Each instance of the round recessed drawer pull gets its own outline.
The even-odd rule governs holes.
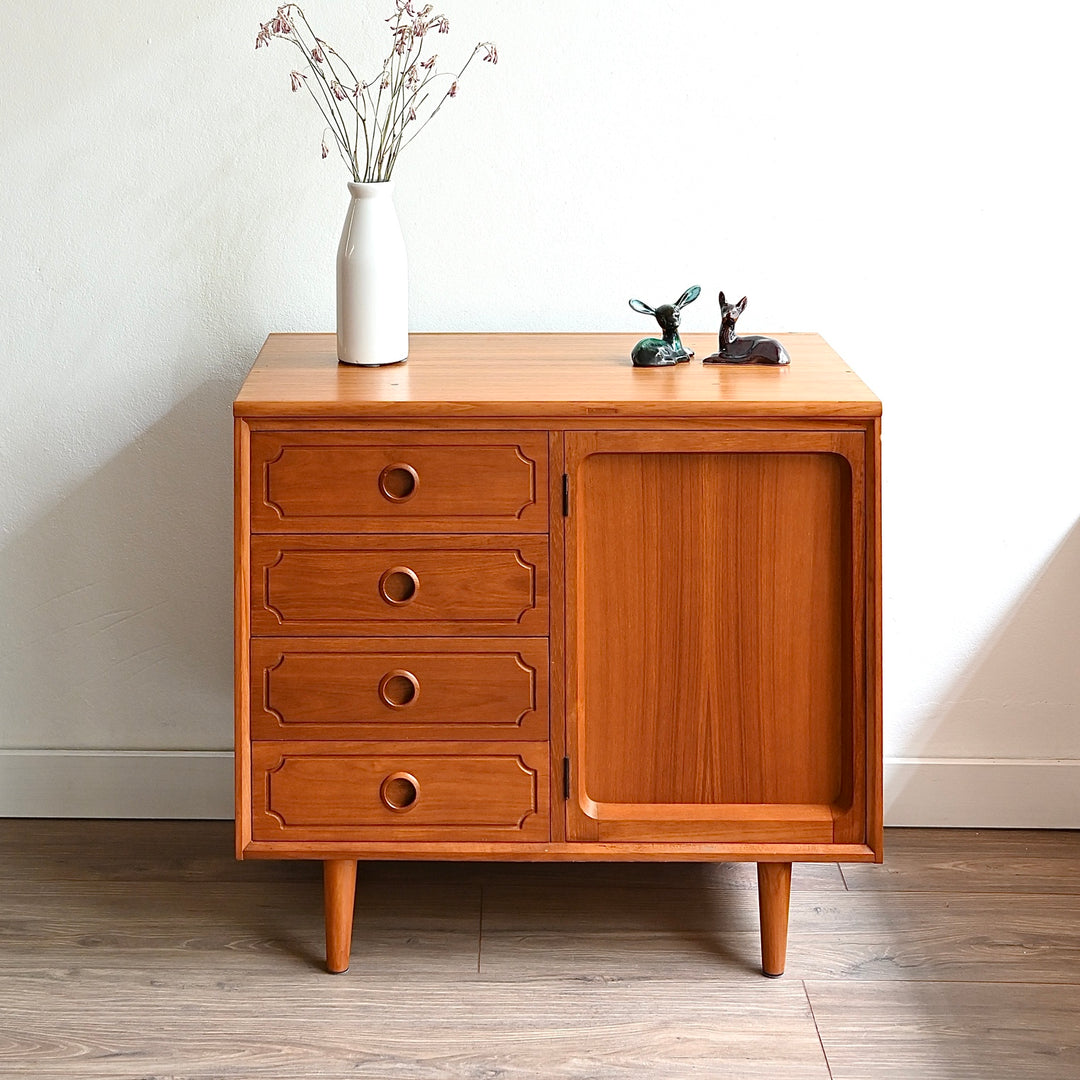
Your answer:
[[[393,502],[402,502],[407,500],[415,494],[419,481],[418,474],[412,466],[404,463],[396,463],[386,466],[380,473],[378,483],[380,491],[384,497]]]
[[[412,774],[405,772],[397,772],[386,777],[380,787],[380,797],[385,806],[390,810],[396,812],[405,812],[411,809],[417,804],[419,797],[419,782]]]
[[[403,669],[387,672],[380,681],[378,690],[380,697],[386,705],[392,708],[403,708],[412,704],[416,701],[419,693],[419,681],[413,673]]]
[[[379,591],[384,600],[393,605],[405,605],[413,600],[419,588],[419,579],[415,572],[407,567],[392,567],[383,573],[379,582]]]

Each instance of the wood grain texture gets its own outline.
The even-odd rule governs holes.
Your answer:
[[[485,888],[519,888],[529,890],[567,890],[573,895],[580,889],[591,891],[635,889],[643,896],[673,892],[681,895],[683,890],[754,894],[757,889],[756,863],[712,862],[694,862],[652,862],[606,863],[588,862],[545,864],[529,863],[490,863],[481,874]],[[846,891],[839,865],[834,863],[801,863],[793,867],[793,878],[796,888],[814,893]],[[410,864],[382,863],[377,865],[379,874],[390,875],[403,872]]]
[[[551,723],[549,729],[553,781],[550,786],[550,806],[551,840],[555,843],[565,843],[567,839],[563,767],[567,752],[565,721],[566,710],[565,595],[565,531],[563,525],[563,475],[565,468],[565,440],[562,431],[551,431],[549,435],[550,484],[549,497],[552,525],[549,534],[549,647],[550,670],[549,693]]]
[[[451,417],[606,416],[694,416],[871,417],[881,414],[880,402],[817,334],[779,334],[791,356],[790,367],[708,367],[695,363],[662,369],[633,368],[629,353],[641,334],[555,334],[411,334],[409,362],[401,367],[361,369],[338,365],[332,334],[272,334],[267,340],[234,404],[235,414],[247,417]],[[703,356],[715,348],[715,335],[688,335],[683,340]]]
[[[884,981],[1031,981],[1066,984],[1080,981],[1080,896],[1046,896],[1020,902],[1010,894],[961,894],[815,893],[800,889],[797,866],[791,898],[786,978]],[[645,896],[633,889],[536,889],[526,907],[517,892],[486,886],[483,970],[496,975],[524,969],[550,975],[571,968],[596,975],[667,975],[704,976],[710,965],[753,974],[759,970],[760,956],[754,895],[695,888],[669,891],[661,897]]]
[[[253,744],[253,836],[254,840],[298,842],[325,840],[493,840],[542,841],[548,839],[548,756],[546,743],[380,743],[260,742]],[[394,795],[394,783],[405,788],[405,799]]]
[[[548,532],[546,434],[541,432],[455,433],[348,432],[324,431],[303,432],[258,432],[251,438],[252,527],[255,532],[368,533],[443,531],[456,532]],[[388,470],[410,470],[409,490],[397,493],[384,481]]]
[[[627,363],[628,335],[418,335],[409,365],[383,371],[340,369],[326,335],[271,336],[234,404],[251,437],[236,457],[249,507],[236,543],[248,551],[249,655],[239,656],[250,699],[236,731],[251,790],[239,788],[238,850],[244,857],[546,859],[880,859],[879,777],[866,758],[877,751],[879,613],[873,598],[878,473],[869,450],[881,404],[819,337],[794,335],[791,368],[644,372]],[[516,668],[479,646],[495,634],[523,642]],[[776,956],[779,920],[770,915],[766,946]],[[536,678],[546,645],[550,680]],[[501,748],[483,724],[506,728]],[[566,817],[561,780],[575,792]],[[505,772],[515,752],[520,775]],[[554,712],[545,724],[545,688]]]
[[[13,882],[24,881],[46,886],[52,882],[169,881],[178,882],[307,881],[321,880],[321,864],[310,862],[262,862],[245,865],[235,860],[233,821],[170,822],[134,820],[111,821],[50,819],[0,819],[0,862]],[[93,850],[93,859],[85,858],[84,850]]]
[[[876,862],[875,850],[863,845],[841,845],[833,843],[792,843],[775,840],[760,842],[704,843],[685,841],[556,842],[417,841],[404,848],[396,842],[373,840],[358,841],[343,840],[282,843],[253,841],[245,850],[245,858],[279,858],[320,859],[342,857],[386,861],[421,859],[440,860],[496,860],[514,862],[567,861],[630,862],[653,859],[670,862],[785,860],[795,862],[820,862],[832,859],[859,862]]]
[[[848,587],[838,529],[852,513],[842,462],[833,455],[656,452],[591,454],[575,472],[577,539],[578,650],[584,753],[582,786],[596,803],[835,803],[841,795],[840,724],[844,709],[844,600]]]
[[[428,639],[305,639],[256,639],[251,642],[251,672],[252,732],[255,739],[309,738],[314,739],[497,739],[546,741],[548,737],[548,653],[545,639],[458,638],[451,642]]]
[[[361,636],[485,634],[546,635],[548,628],[547,537],[517,535],[502,537],[441,535],[400,537],[258,537],[252,537],[252,631],[259,635],[357,635]],[[412,570],[418,581],[413,599],[396,605],[384,598],[381,584],[385,573]]]
[[[686,826],[686,839],[720,838],[729,824],[728,804],[792,804],[790,840],[833,840],[835,819],[844,819],[848,843],[865,834],[863,763],[867,741],[865,712],[858,690],[864,649],[862,571],[865,561],[861,433],[671,435],[635,433],[567,434],[572,506],[568,527],[569,727],[577,769],[571,819],[575,836],[593,835],[592,817],[602,840],[669,838],[657,818]],[[763,818],[756,833],[740,814],[732,839],[776,839],[779,814]],[[795,805],[819,805],[824,815],[817,832]]]
[[[151,991],[95,975],[71,985],[70,1011],[49,1010],[55,989],[46,972],[23,979],[19,998],[0,990],[5,1023],[0,1062],[5,1077],[186,1078],[262,1077],[291,1080],[302,1077],[431,1080],[488,1080],[492,1077],[565,1080],[618,1080],[631,1076],[659,1076],[672,1080],[713,1076],[719,1062],[730,1080],[828,1080],[828,1072],[802,987],[768,983],[757,988],[664,981],[622,982],[559,980],[426,979],[420,983],[391,973],[361,981],[354,977],[359,958],[344,978],[246,978],[230,971],[205,984],[164,972]],[[40,1021],[44,1011],[52,1011],[48,1026]]]
[[[792,868],[791,863],[759,863],[757,867],[760,927],[762,955],[762,972],[768,976],[775,977],[784,974],[786,960]]]
[[[248,644],[251,632],[250,510],[250,431],[246,422],[238,418],[234,422],[234,596],[234,774],[235,796],[234,810],[236,822],[235,849],[238,859],[251,840],[249,807],[251,802],[250,777],[250,689]]]
[[[845,866],[842,872],[848,888],[853,891],[960,893],[1008,893],[1013,896],[1056,894],[1080,895],[1080,831],[917,829],[890,829],[888,858],[883,867]]]
[[[1066,1080],[1080,1075],[1080,986],[1056,987],[1023,985],[951,984],[861,984],[855,988],[841,983],[807,982],[807,991],[821,1035],[833,1080],[912,1080]]]
[[[59,883],[47,900],[39,887],[16,883],[5,888],[0,926],[0,987],[12,978],[11,971],[37,967],[55,968],[75,981],[80,972],[114,971],[118,983],[128,980],[149,982],[168,973],[212,980],[217,972],[235,971],[286,979],[311,971],[325,979],[322,864],[310,864],[312,879],[302,882],[276,882],[271,889],[255,875],[246,881],[226,883],[155,881]],[[361,867],[355,897],[354,974],[391,970],[417,978],[476,973],[481,902],[479,882],[456,878],[393,885],[389,879],[370,879]]]
[[[227,822],[0,821],[0,1076],[35,1080],[356,1077],[522,1078],[791,1077],[815,1080],[1070,1080],[1080,1071],[1080,909],[1080,844],[1075,833],[889,830],[887,870],[898,851],[899,874],[865,868],[883,888],[845,890],[836,865],[795,866],[791,949],[785,980],[760,979],[754,870],[748,865],[502,865],[494,863],[369,863],[358,870],[353,966],[339,979],[324,974],[320,867],[313,863],[234,863]],[[297,875],[266,888],[265,874]]]
[[[878,863],[883,862],[884,808],[883,783],[883,616],[882,573],[882,422],[880,416],[872,421],[868,430],[866,466],[865,470],[867,523],[866,534],[866,621],[867,635],[866,698],[867,732],[865,747],[865,775],[867,806],[867,842],[876,850]]]
[[[324,864],[324,913],[327,967],[328,973],[339,974],[345,972],[349,967],[351,956],[357,865],[355,860],[327,860]]]
[[[232,821],[203,821],[191,822],[0,819],[0,863],[10,880],[48,888],[51,883],[137,882],[246,883],[271,881],[315,883],[321,881],[321,862],[302,860],[253,860],[239,864],[232,855]],[[737,890],[756,889],[755,865],[747,863],[687,861],[679,862],[570,862],[542,865],[529,862],[443,863],[368,860],[361,867],[362,881],[426,881],[433,875],[480,884],[520,885],[531,889],[543,885],[634,887],[652,892],[669,888],[700,887]],[[845,891],[844,878],[837,863],[800,863],[794,870],[796,886],[812,891]],[[908,831],[893,830],[893,842]],[[1061,891],[1066,889],[1068,877],[1060,879]]]

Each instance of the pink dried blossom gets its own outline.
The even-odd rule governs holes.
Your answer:
[[[294,70],[290,73],[291,81],[291,88],[293,92],[300,90],[303,86],[307,78],[304,74]]]
[[[435,21],[438,28],[438,33],[442,34],[446,34],[450,32],[450,23],[446,16],[441,15],[436,17]]]
[[[485,54],[483,58],[483,62],[489,62],[496,65],[498,61],[498,55],[496,47],[493,42],[485,42],[479,46],[485,49]]]
[[[321,145],[321,155],[322,159],[326,159],[329,154],[329,149],[327,145],[326,139],[324,134]]]
[[[331,84],[331,90],[333,95],[336,100],[342,101],[346,100],[347,96],[346,92],[338,80],[334,80]]]
[[[429,71],[435,66],[438,58],[437,54],[434,54],[420,64],[421,67]]]
[[[448,97],[455,98],[457,95],[458,84],[456,80],[454,80],[448,92]]]
[[[313,61],[320,63],[324,62],[325,57],[319,45],[317,43],[311,50],[311,57]]]

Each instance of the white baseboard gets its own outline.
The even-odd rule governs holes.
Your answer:
[[[895,826],[1080,829],[1080,760],[955,759],[951,758],[886,758],[885,763],[885,824]]]
[[[142,818],[153,819],[231,819],[233,815],[233,758],[230,751],[112,751],[0,750],[0,817]],[[885,760],[885,822],[894,826],[997,828],[1080,828],[1080,760],[1033,760],[893,758]]]
[[[0,750],[0,817],[195,819],[232,819],[233,815],[233,756],[231,751],[150,751]]]

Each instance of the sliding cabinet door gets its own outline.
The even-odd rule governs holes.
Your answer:
[[[566,434],[569,493],[567,528],[567,743],[570,760],[569,837],[580,840],[846,844],[866,842],[866,528],[863,430],[794,429],[768,432],[579,432]]]

